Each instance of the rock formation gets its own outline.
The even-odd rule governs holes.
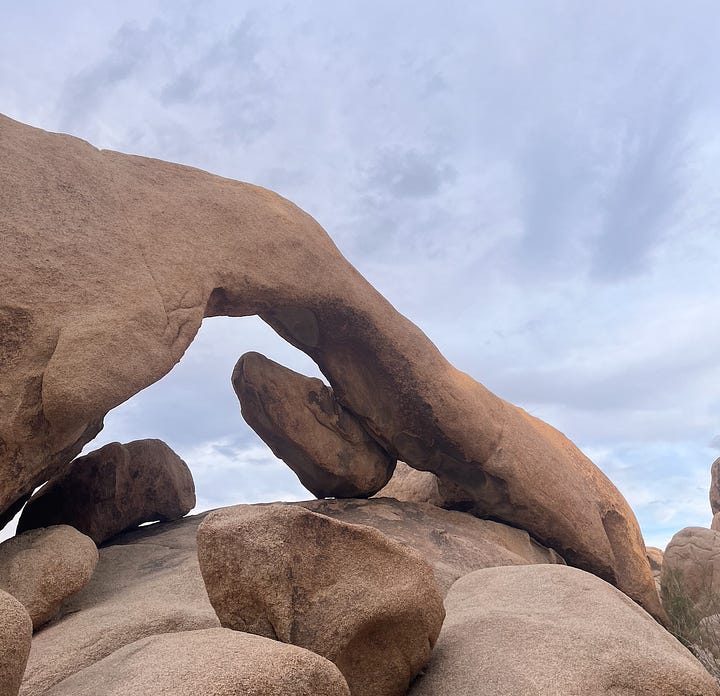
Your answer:
[[[195,535],[200,519],[194,516],[177,522],[149,526],[115,537],[111,544],[100,549],[98,565],[89,584],[64,604],[59,618],[35,634],[20,696],[43,696],[51,687],[108,656],[124,646],[151,635],[219,627],[219,621],[208,599],[197,561]]]
[[[372,528],[343,523],[295,505],[235,506],[209,513],[197,531],[198,555],[209,598],[223,626],[302,646],[332,661],[342,672],[353,696],[402,696],[415,676],[427,663],[444,617],[443,601],[429,565],[413,552]]]
[[[35,629],[46,623],[56,615],[63,601],[82,589],[89,581],[97,564],[98,552],[93,540],[71,527],[62,525],[29,531],[0,543],[0,589],[12,594],[28,611]]]
[[[615,588],[592,575],[576,569],[556,564],[491,568],[474,572],[456,581],[446,599],[447,616],[429,668],[410,690],[410,696],[510,696],[519,694],[605,696],[625,694],[644,694],[655,696],[718,696],[720,689],[703,667],[684,646]]]
[[[29,654],[32,634],[32,622],[27,612],[21,603],[8,593],[0,590],[0,696],[17,696],[18,691]]]
[[[90,537],[99,545],[116,534],[145,522],[158,521],[169,521],[180,518],[195,506],[195,494],[193,480],[187,465],[164,442],[154,439],[146,439],[123,444],[111,443],[72,462],[68,469],[53,479],[31,498],[22,512],[18,525],[19,531],[59,524],[71,525]]]
[[[429,504],[404,502],[388,499],[366,500],[322,500],[297,503],[307,509],[347,523],[373,527],[397,542],[414,550],[433,567],[437,583],[444,594],[459,577],[478,569],[495,566],[556,563],[565,563],[554,551],[537,544],[526,532],[491,521],[478,519],[463,513],[443,510]]]
[[[350,696],[347,684],[335,665],[310,651],[254,635],[219,628],[157,635],[142,639],[119,649],[104,659],[61,682],[46,692],[45,696],[126,696],[197,696],[201,694],[224,696]]]
[[[704,528],[692,527],[683,529],[674,535],[665,550],[661,573],[661,584],[663,597],[669,594],[674,595],[678,590],[695,605],[695,609],[702,617],[720,612],[718,597],[720,597],[720,532]]]
[[[0,116],[0,233],[4,242],[0,272],[0,514],[14,506],[40,484],[58,474],[100,428],[105,413],[169,372],[194,337],[204,316],[258,314],[282,336],[313,358],[332,385],[334,396],[392,456],[453,481],[471,493],[482,514],[523,529],[572,563],[612,582],[658,617],[662,616],[637,522],[627,503],[610,481],[560,432],[501,399],[467,375],[453,368],[419,329],[401,315],[346,261],[321,227],[299,208],[269,191],[174,164],[97,149],[74,137],[50,134]]]
[[[259,354],[251,352],[241,356],[232,374],[232,383],[241,405],[244,419],[279,457],[295,472],[303,485],[318,497],[366,497],[375,493],[387,483],[393,471],[395,460],[368,434],[354,415],[337,402],[331,389],[318,379],[306,377],[280,365]]]
[[[709,491],[709,499],[713,515],[720,512],[720,458],[717,458],[711,466],[711,483]]]
[[[661,549],[654,547],[646,547],[646,552],[651,570],[658,592],[661,593],[661,581],[660,579],[664,554]]]

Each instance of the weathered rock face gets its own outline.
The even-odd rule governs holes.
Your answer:
[[[156,696],[196,696],[200,694],[224,696],[350,696],[347,684],[335,665],[310,651],[254,635],[219,628],[158,635],[142,639],[121,648],[102,660],[63,681],[46,692],[46,696],[98,696],[100,684],[103,696],[134,696],[149,694]]]
[[[720,512],[720,457],[713,462],[711,469],[711,483],[709,491],[709,499],[713,515]]]
[[[149,526],[115,537],[114,544],[100,549],[98,565],[89,584],[63,605],[59,618],[39,631],[33,638],[31,652],[21,690],[21,696],[42,696],[54,685],[138,639],[157,634],[219,627],[219,621],[208,599],[197,561],[195,535],[200,519],[195,517],[176,522]]]
[[[715,513],[713,516],[711,523],[711,529],[715,531],[720,531],[720,513]]]
[[[460,512],[447,511],[426,503],[401,502],[393,499],[372,499],[368,500],[322,500],[297,503],[310,510],[347,523],[373,527],[397,542],[414,550],[433,567],[438,584],[444,595],[457,578],[478,569],[497,566],[565,562],[555,552],[536,543],[526,532],[488,520],[482,520]]]
[[[654,696],[719,696],[720,688],[690,652],[640,608],[613,587],[594,576],[576,569],[557,565],[537,565],[485,569],[474,572],[456,581],[445,600],[447,616],[427,673],[418,680],[410,691],[410,696],[513,696],[519,694],[582,694],[586,696],[620,696],[626,694]]]
[[[662,597],[680,592],[695,605],[696,610],[702,615],[706,616],[717,613],[720,608],[717,598],[720,594],[720,532],[703,528],[692,527],[683,529],[673,536],[664,553],[661,575]]]
[[[396,460],[379,446],[350,412],[337,402],[331,389],[318,379],[306,377],[272,361],[260,354],[251,352],[242,356],[236,364],[232,377],[232,384],[240,402],[243,417],[275,454],[295,472],[303,485],[318,497],[362,498],[374,494],[389,481]]]
[[[0,696],[17,696],[18,691],[29,654],[32,635],[32,622],[25,608],[15,598],[0,589]]]
[[[399,314],[342,256],[321,227],[300,209],[269,191],[164,162],[97,150],[77,138],[49,134],[0,116],[0,236],[5,240],[0,266],[0,513],[57,472],[98,429],[104,414],[168,372],[190,344],[204,316],[258,314],[282,336],[312,357],[330,381],[336,399],[353,413],[386,450],[417,469],[429,470],[464,487],[487,515],[527,530],[544,544],[559,551],[567,561],[611,581],[657,616],[662,616],[636,518],[612,483],[558,431],[495,396],[474,380],[453,368],[419,329]]]
[[[59,524],[71,525],[90,537],[98,544],[125,530],[145,522],[178,520],[195,506],[194,482],[187,466],[164,442],[154,439],[145,439],[123,444],[111,443],[74,461],[66,472],[53,479],[32,497],[22,512],[18,525],[19,531]]]
[[[646,552],[652,574],[658,593],[661,593],[661,582],[660,578],[663,560],[663,551],[656,547],[646,547]]]
[[[414,469],[403,462],[398,461],[392,477],[388,483],[375,496],[379,498],[385,497],[407,502],[429,503],[446,509],[472,512],[476,504],[471,494],[449,481],[441,478],[431,472]]]
[[[398,696],[405,694],[412,678],[427,664],[444,616],[442,598],[429,565],[414,553],[372,528],[343,523],[296,506],[294,505],[236,506],[209,513],[199,528],[197,539],[200,565],[211,602],[223,626],[302,646],[334,662],[343,674],[354,696]]]
[[[58,611],[63,601],[83,588],[90,580],[98,560],[98,551],[93,540],[71,527],[62,525],[29,531],[0,543],[0,589],[12,594],[28,611],[35,629],[49,621]]]

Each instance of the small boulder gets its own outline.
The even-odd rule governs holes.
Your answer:
[[[521,694],[603,696],[628,694],[654,696],[718,696],[720,689],[708,673],[687,649],[641,608],[617,589],[593,575],[571,567],[555,565],[536,565],[492,568],[472,572],[455,583],[446,597],[447,617],[427,672],[415,682],[409,696],[514,696]]]
[[[233,371],[232,383],[241,405],[241,411],[245,420],[279,458],[295,472],[302,484],[318,498],[331,497],[354,498],[369,497],[383,487],[391,477],[395,461],[369,434],[354,415],[337,402],[332,389],[318,379],[306,377],[270,360],[259,353],[251,352],[240,357]]]
[[[32,635],[32,622],[25,608],[12,595],[0,590],[0,696],[17,696],[30,650]]]
[[[223,626],[299,645],[327,658],[337,665],[355,696],[398,696],[405,694],[411,681],[427,663],[444,617],[442,598],[429,565],[413,552],[370,527],[343,523],[297,506],[277,504],[257,506],[236,506],[209,513],[198,529],[198,555],[209,598]]]
[[[72,527],[61,525],[31,530],[9,539],[0,544],[0,589],[10,593],[23,604],[30,616],[35,630],[52,619],[58,611],[62,602],[83,588],[91,578],[98,559],[98,550],[93,540]]]
[[[414,469],[403,462],[398,461],[392,477],[388,483],[374,496],[380,498],[384,497],[406,502],[429,503],[446,509],[472,512],[477,503],[471,494],[449,480],[443,479],[431,472]]]
[[[660,578],[663,560],[663,551],[656,547],[646,547],[646,552],[652,575],[659,593],[661,592],[661,582]]]
[[[18,531],[61,524],[71,525],[93,539],[98,545],[121,532],[146,522],[175,520],[187,514],[195,505],[194,483],[187,465],[162,441],[155,439],[145,439],[124,444],[112,443],[73,461],[65,472],[52,479],[30,499],[19,518]]]
[[[156,635],[142,639],[121,648],[102,660],[61,682],[46,692],[45,696],[118,696],[135,696],[149,694],[156,696],[195,696],[199,694],[225,696],[350,696],[347,684],[335,665],[322,657],[304,649],[258,636],[219,628]]]

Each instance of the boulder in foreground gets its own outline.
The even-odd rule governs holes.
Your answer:
[[[255,635],[220,628],[157,635],[142,639],[121,648],[104,659],[65,680],[46,692],[46,696],[128,696],[314,696],[350,696],[347,684],[335,665],[312,652]]]
[[[517,696],[521,694],[550,696],[719,696],[720,688],[692,654],[643,610],[615,588],[592,575],[570,567],[554,565],[535,565],[484,569],[469,574],[455,583],[446,597],[447,617],[426,674],[417,680],[409,696]]]
[[[354,696],[402,696],[413,678],[427,663],[444,617],[442,598],[429,565],[414,553],[373,528],[343,523],[297,506],[279,504],[231,507],[209,513],[198,529],[198,555],[209,598],[223,626],[302,646],[334,662],[342,672]]]
[[[0,589],[0,696],[16,696],[19,688],[30,650],[32,634],[32,621],[22,604],[9,594]]]
[[[30,499],[22,513],[18,525],[18,531],[63,524],[72,526],[93,539],[98,545],[121,532],[146,522],[175,520],[188,513],[195,506],[195,494],[192,476],[185,462],[165,443],[156,439],[145,439],[123,444],[111,443],[72,462],[64,473],[50,481]]]
[[[54,617],[63,601],[83,588],[89,581],[97,564],[98,552],[94,541],[72,527],[61,525],[24,532],[0,544],[0,588],[11,594],[23,604],[30,615],[35,630]]]

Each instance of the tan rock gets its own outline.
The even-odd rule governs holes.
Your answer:
[[[711,483],[709,491],[709,499],[713,515],[720,512],[720,457],[715,460],[711,466]]]
[[[661,581],[663,601],[667,601],[670,595],[675,596],[679,592],[693,603],[696,610],[700,616],[707,616],[718,613],[720,609],[720,532],[698,527],[684,528],[674,535],[665,550],[661,572]]]
[[[374,494],[389,481],[396,460],[379,446],[351,413],[336,401],[332,390],[319,379],[306,377],[280,365],[256,352],[243,354],[233,370],[232,383],[241,405],[243,417],[274,453],[295,472],[303,485],[317,497],[363,498]]]
[[[499,566],[565,562],[555,552],[538,544],[525,531],[487,520],[482,520],[461,512],[443,510],[427,503],[414,503],[375,498],[368,500],[322,500],[297,503],[310,510],[347,523],[373,527],[399,543],[416,551],[432,567],[443,595],[458,578],[480,568]]]
[[[429,503],[446,509],[473,512],[476,502],[471,494],[448,480],[441,478],[429,471],[421,471],[408,466],[405,462],[398,461],[391,479],[374,497],[385,497],[407,502]]]
[[[93,539],[98,545],[117,534],[145,522],[175,520],[189,512],[195,506],[195,494],[192,476],[185,462],[161,440],[147,439],[123,444],[111,443],[74,461],[64,473],[53,479],[32,497],[22,512],[18,525],[19,531],[59,524],[71,525]]]
[[[25,608],[12,596],[0,589],[0,696],[17,696],[18,691],[29,654],[32,635],[32,622]]]
[[[535,565],[484,569],[474,572],[456,581],[445,600],[447,616],[430,665],[425,675],[418,679],[410,691],[410,696],[514,696],[519,694],[605,696],[643,695],[652,696],[719,696],[720,688],[690,652],[639,607],[618,590],[594,576],[574,568],[555,565]]]
[[[661,594],[661,571],[663,559],[663,551],[656,547],[646,547],[646,552],[651,571],[658,593]]]
[[[711,523],[711,529],[715,531],[720,531],[720,513],[715,513],[713,516]]]
[[[150,635],[217,627],[219,622],[208,599],[197,562],[195,535],[200,519],[194,516],[177,522],[147,526],[114,538],[114,544],[100,549],[98,565],[88,585],[63,605],[59,618],[36,633],[21,690],[22,696],[42,696],[48,689],[75,673],[106,657],[123,646]]]
[[[150,636],[127,645],[100,661],[63,681],[46,692],[46,696],[133,696],[149,694],[155,696],[313,696],[350,696],[347,684],[335,665],[320,656],[301,648],[258,636],[220,628]]]
[[[568,439],[546,424],[502,400],[467,375],[453,368],[419,329],[401,315],[344,259],[322,228],[306,213],[269,191],[177,165],[97,149],[73,137],[49,134],[0,116],[0,199],[4,245],[0,263],[0,514],[61,469],[100,426],[104,414],[167,373],[182,356],[205,316],[258,314],[281,335],[311,356],[329,379],[336,399],[353,413],[386,450],[416,468],[432,471],[469,491],[482,514],[523,529],[572,563],[611,581],[657,616],[662,616],[636,518],[617,489]]]
[[[52,619],[58,611],[62,602],[83,588],[90,580],[98,560],[98,551],[93,540],[69,526],[60,525],[26,532],[0,543],[0,589],[11,594],[22,603],[28,612],[36,629]]]
[[[223,626],[264,636],[304,647],[334,662],[346,678],[352,694],[359,696],[398,696],[405,694],[412,678],[427,664],[444,616],[442,598],[430,567],[419,556],[372,528],[347,524],[293,505],[236,506],[209,513],[198,530],[198,558],[209,596]]]

